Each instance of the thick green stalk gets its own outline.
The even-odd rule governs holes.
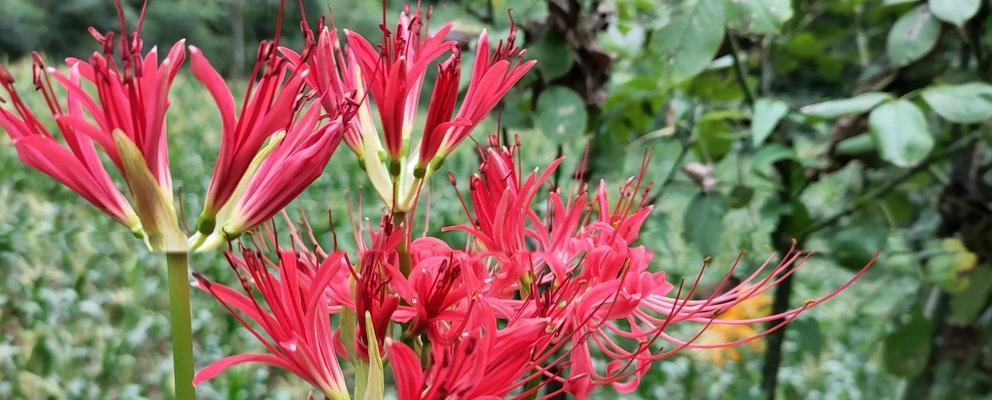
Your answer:
[[[170,320],[172,340],[175,398],[179,400],[195,400],[195,391],[192,384],[194,371],[192,348],[192,340],[188,266],[188,254],[183,252],[166,253],[170,306]]]

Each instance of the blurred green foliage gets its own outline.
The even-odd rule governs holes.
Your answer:
[[[638,171],[644,151],[653,157],[647,169],[657,207],[641,240],[656,251],[655,264],[674,279],[695,277],[705,256],[714,257],[703,284],[713,285],[743,251],[738,274],[749,273],[775,250],[788,249],[791,238],[815,252],[783,295],[794,307],[841,284],[878,252],[880,258],[863,278],[839,296],[807,312],[787,329],[777,366],[767,373],[776,345],[771,339],[766,350],[742,348],[739,360],[718,366],[701,351],[656,362],[636,395],[642,398],[766,399],[769,375],[779,378],[773,394],[788,399],[988,397],[992,366],[990,294],[992,290],[992,176],[989,121],[992,116],[992,8],[986,1],[840,0],[549,0],[435,1],[433,21],[455,20],[458,38],[469,40],[485,27],[500,38],[509,30],[503,9],[511,9],[537,67],[506,100],[500,113],[475,131],[478,142],[490,134],[518,135],[524,147],[524,169],[545,165],[558,153],[566,157],[558,182],[567,186],[604,179],[614,185]],[[170,379],[164,270],[135,240],[63,187],[21,165],[5,138],[0,155],[0,327],[0,398],[159,398]],[[251,65],[256,41],[273,36],[277,0],[152,0],[145,25],[147,42],[165,44],[185,36],[232,75]],[[95,50],[84,28],[116,29],[110,0],[5,0],[0,3],[0,58],[16,59],[37,48],[54,58]],[[207,93],[184,72],[172,92],[169,119],[172,170],[186,210],[198,210],[218,143],[218,118]],[[306,213],[324,244],[331,240],[326,216],[329,210],[343,247],[351,249],[348,207],[363,206],[366,215],[378,216],[375,198],[344,148],[331,160],[328,171],[289,208],[293,220]],[[199,366],[224,354],[259,350],[253,339],[208,296],[194,292],[194,326]],[[239,367],[205,384],[199,391],[203,399],[303,398],[302,384],[286,374],[264,367]],[[311,20],[332,5],[336,23],[374,36],[380,13],[378,0],[349,2],[304,1]],[[448,182],[436,178],[431,189],[431,231],[462,221],[461,209]],[[218,280],[234,281],[220,255],[195,255],[192,269]],[[466,145],[445,166],[463,186],[478,160]],[[12,69],[23,91],[30,90],[30,65],[20,60]],[[299,40],[294,24],[282,29],[288,44]],[[296,19],[295,1],[288,1],[287,21]],[[579,163],[588,144],[589,162]],[[131,14],[141,2],[127,1]]]

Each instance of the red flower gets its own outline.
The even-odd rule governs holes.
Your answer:
[[[346,126],[351,117],[351,110],[338,115],[322,126],[318,126],[320,108],[317,103],[312,103],[303,109],[303,115],[290,126],[284,137],[276,137],[272,152],[260,162],[257,170],[247,182],[243,193],[234,205],[230,216],[222,230],[225,236],[232,237],[255,227],[268,220],[287,205],[321,174],[328,161],[340,142]]]
[[[520,386],[518,381],[535,367],[531,359],[541,350],[542,337],[546,336],[548,321],[544,319],[520,319],[513,321],[503,328],[498,328],[494,315],[481,312],[486,308],[480,308],[474,321],[448,343],[431,343],[430,358],[433,362],[425,369],[421,367],[420,358],[405,344],[391,340],[386,342],[386,352],[392,364],[399,400],[458,399],[504,399]]]
[[[275,42],[262,42],[259,47],[257,60],[249,79],[249,85],[239,114],[235,115],[233,96],[223,79],[213,68],[198,48],[190,47],[193,74],[210,92],[218,107],[222,123],[221,145],[206,197],[201,225],[202,234],[210,234],[214,229],[213,217],[231,198],[266,140],[278,132],[290,129],[296,116],[305,76],[309,72],[291,67],[290,64],[278,58],[275,52],[276,46]]]
[[[424,77],[429,64],[444,53],[453,50],[455,42],[444,40],[453,24],[445,24],[433,34],[424,34],[426,22],[423,14],[419,8],[411,12],[408,4],[406,9],[400,16],[395,31],[388,30],[384,20],[382,26],[384,43],[374,47],[362,36],[350,30],[345,32],[350,49],[355,54],[370,93],[376,104],[382,126],[386,151],[392,160],[399,160],[402,148],[409,139],[416,113]]]
[[[283,49],[283,54],[296,66],[306,65],[315,72],[308,77],[308,83],[322,93],[325,109],[331,110],[344,102],[359,102],[356,121],[346,134],[345,141],[356,155],[387,207],[396,212],[410,211],[424,181],[438,169],[445,158],[497,104],[509,90],[533,65],[534,61],[523,61],[524,50],[514,45],[516,33],[511,21],[510,36],[491,51],[487,33],[483,32],[477,43],[475,62],[469,87],[456,112],[461,74],[461,51],[453,41],[445,39],[453,24],[445,24],[431,34],[426,33],[427,19],[419,7],[413,10],[408,4],[392,32],[387,27],[386,20],[382,21],[383,43],[374,45],[357,33],[346,30],[347,47],[340,45],[335,31],[320,24],[319,33],[315,33],[304,20],[302,27],[307,45],[302,54]],[[430,65],[446,53],[450,53],[447,59],[438,63],[438,72],[419,139],[412,138],[425,72]],[[377,127],[372,115],[372,102],[377,112],[383,135],[380,141]],[[389,159],[382,159],[378,156],[383,150]]]
[[[38,54],[34,53],[34,87],[40,91],[68,147],[61,145],[24,104],[13,87],[13,79],[5,68],[0,73],[0,84],[7,90],[16,114],[0,109],[0,123],[11,137],[22,160],[27,164],[51,176],[72,189],[106,213],[138,233],[144,233],[151,248],[158,250],[180,250],[185,248],[185,238],[179,230],[172,202],[172,184],[169,170],[165,115],[169,105],[168,92],[185,56],[184,41],[178,41],[160,63],[156,47],[142,55],[141,20],[136,31],[128,33],[120,3],[116,0],[121,32],[117,41],[113,32],[102,34],[90,27],[90,34],[103,46],[103,53],[94,52],[87,61],[71,58],[66,60],[70,68],[68,76],[46,67]],[[99,145],[123,175],[135,205],[134,210],[111,182],[96,153],[93,140]],[[67,90],[64,103],[56,96],[53,79]]]
[[[140,229],[140,221],[128,202],[111,180],[97,154],[91,138],[66,122],[57,124],[69,148],[62,145],[44,126],[23,103],[13,86],[14,79],[4,67],[0,65],[0,84],[7,90],[15,113],[0,108],[0,125],[7,131],[22,162],[48,175],[70,188],[98,208],[119,222],[133,229]],[[67,96],[70,104],[75,104],[69,110],[63,111],[60,103],[51,96],[53,92],[45,79],[36,82],[44,93],[53,114],[62,116],[64,112],[75,113],[81,113],[77,94],[70,92]],[[78,68],[73,68],[69,81],[75,83],[79,80]],[[47,78],[47,72],[42,71],[40,77]],[[42,66],[36,64],[36,75]]]
[[[522,60],[526,51],[515,45],[516,35],[516,28],[511,17],[510,24],[510,32],[505,41],[500,41],[490,54],[490,45],[487,32],[483,31],[477,43],[475,59],[469,86],[456,115],[454,119],[468,122],[445,129],[443,140],[438,148],[421,152],[421,165],[427,162],[426,156],[444,159],[498,103],[502,98],[535,64],[535,60]]]
[[[267,354],[254,353],[229,356],[213,362],[198,372],[194,379],[195,386],[236,365],[246,363],[264,363],[289,370],[320,390],[328,399],[348,399],[348,391],[338,359],[342,351],[336,334],[329,324],[330,305],[326,293],[327,287],[343,268],[348,268],[346,258],[340,253],[334,252],[317,263],[310,262],[295,251],[285,250],[280,251],[278,260],[270,260],[258,251],[242,249],[241,258],[229,251],[226,255],[241,283],[244,294],[218,283],[212,282],[197,274],[198,287],[210,293],[258,339],[267,350]],[[272,269],[276,269],[279,275],[273,274]]]

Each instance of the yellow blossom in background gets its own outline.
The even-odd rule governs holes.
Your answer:
[[[769,315],[772,297],[767,293],[762,293],[732,307],[718,316],[716,320],[740,320],[758,318]],[[759,332],[755,326],[747,324],[734,325],[730,324],[719,324],[714,322],[697,342],[701,344],[710,344],[731,342],[753,336]],[[757,339],[739,346],[710,349],[695,349],[691,354],[697,358],[709,361],[718,366],[723,366],[724,362],[728,359],[736,363],[740,360],[740,348],[746,348],[756,351],[763,351],[765,347],[763,339]]]

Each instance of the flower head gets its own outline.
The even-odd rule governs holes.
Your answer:
[[[516,33],[511,21],[511,31],[505,42],[501,41],[495,50],[491,50],[487,32],[483,32],[477,43],[475,61],[469,86],[458,106],[461,71],[461,50],[454,41],[445,39],[453,25],[448,22],[431,33],[428,28],[429,13],[408,5],[391,31],[384,19],[381,26],[383,34],[382,43],[374,44],[356,32],[345,30],[346,45],[340,44],[336,31],[321,25],[317,34],[304,22],[302,27],[309,46],[301,55],[288,50],[282,51],[295,65],[307,64],[314,72],[308,81],[324,95],[324,109],[338,106],[343,99],[360,103],[355,123],[345,136],[345,141],[358,158],[387,207],[397,212],[409,211],[417,199],[422,183],[440,167],[444,159],[488,114],[517,81],[533,66],[534,61],[523,61],[524,50],[514,45]],[[414,136],[416,116],[427,70],[437,62],[437,78],[432,89],[425,119],[418,138]],[[373,117],[373,105],[382,131],[382,138]]]
[[[261,363],[277,366],[291,371],[318,389],[329,399],[348,399],[347,387],[337,358],[340,352],[339,341],[335,332],[329,325],[330,304],[325,292],[330,282],[342,268],[348,268],[342,253],[333,253],[318,262],[309,261],[290,250],[279,251],[278,260],[271,260],[259,251],[243,249],[240,256],[232,252],[227,252],[227,257],[241,282],[243,293],[197,275],[198,287],[210,293],[256,337],[269,352],[265,354],[243,354],[226,357],[213,362],[199,371],[194,379],[194,384],[199,384],[236,365],[247,363]]]
[[[149,246],[156,250],[179,250],[185,248],[185,236],[179,231],[172,198],[172,184],[169,170],[165,115],[169,105],[168,94],[172,83],[185,58],[185,43],[180,39],[160,63],[156,47],[143,54],[143,43],[140,35],[141,19],[135,32],[128,33],[120,1],[115,1],[120,23],[120,37],[90,28],[90,34],[102,45],[102,52],[94,52],[86,61],[69,57],[69,75],[46,67],[40,55],[34,52],[34,87],[42,94],[67,146],[63,146],[24,104],[13,87],[13,79],[5,69],[0,74],[0,81],[10,96],[16,113],[0,110],[0,123],[12,138],[22,160],[27,164],[49,175],[74,190],[103,211],[138,233],[144,233]],[[123,175],[134,203],[133,209],[111,182],[96,153],[93,142],[99,145]],[[63,86],[66,91],[64,102],[57,97],[53,82]]]

